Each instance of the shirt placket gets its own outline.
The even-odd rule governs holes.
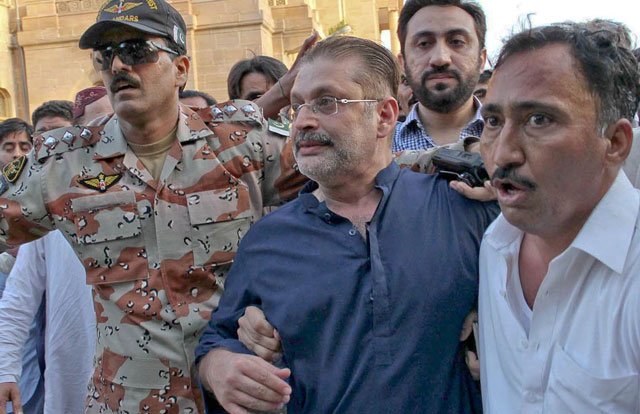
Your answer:
[[[546,387],[546,379],[552,352],[553,342],[553,334],[556,328],[559,299],[559,289],[557,282],[561,276],[557,270],[562,268],[551,263],[536,296],[534,309],[532,315],[529,337],[524,347],[523,353],[526,358],[526,368],[523,373],[523,413],[544,413],[544,395]]]
[[[390,324],[390,302],[388,280],[387,273],[383,266],[378,236],[377,227],[373,222],[368,228],[369,249],[372,279],[372,292],[370,297],[373,307],[373,324],[374,346],[376,358],[376,365],[389,365],[393,358],[390,342],[392,331]]]

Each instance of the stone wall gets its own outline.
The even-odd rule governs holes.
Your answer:
[[[13,71],[13,61],[11,45],[11,40],[10,15],[11,11],[8,1],[0,0],[0,120],[15,116],[16,112],[15,94],[15,87]]]
[[[188,28],[188,43],[191,60],[190,78],[187,87],[208,92],[219,100],[227,99],[226,77],[229,69],[236,61],[258,54],[271,55],[291,65],[303,40],[315,29],[325,33],[343,19],[353,28],[353,35],[380,41],[380,31],[386,28],[390,10],[399,10],[403,0],[175,0],[171,2],[184,17]],[[15,4],[2,6],[3,1],[17,2],[21,12],[22,28],[17,35],[17,41],[24,51],[26,70],[26,88],[28,92],[29,112],[48,99],[72,99],[77,90],[99,83],[99,77],[92,68],[89,53],[76,47],[79,37],[94,20],[102,0],[0,0],[0,58],[2,62],[11,61],[12,67],[17,68],[9,49],[10,13],[15,13]],[[23,83],[2,66],[0,73],[0,87],[9,91],[22,90]],[[16,97],[12,94],[12,107],[16,109]]]

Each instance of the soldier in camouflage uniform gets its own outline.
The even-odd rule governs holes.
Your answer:
[[[186,55],[185,24],[178,12],[163,0],[144,0],[139,3],[109,1],[100,10],[97,21],[81,38],[80,47],[94,49],[93,59],[105,82],[115,113],[96,126],[67,128],[49,132],[37,138],[33,152],[6,165],[0,178],[0,245],[3,249],[39,238],[52,229],[60,229],[86,267],[88,283],[92,285],[97,324],[97,343],[94,372],[87,401],[87,412],[150,413],[178,413],[203,412],[202,398],[194,373],[194,347],[217,302],[225,275],[232,262],[240,239],[267,206],[279,204],[282,199],[273,184],[289,173],[280,165],[281,138],[272,143],[265,133],[261,109],[249,101],[230,101],[195,113],[178,103],[178,91],[186,82],[189,65]],[[159,154],[141,153],[145,147],[166,143]]]

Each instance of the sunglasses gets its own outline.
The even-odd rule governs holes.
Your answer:
[[[138,39],[130,39],[122,42],[116,45],[111,45],[100,47],[95,49],[93,55],[93,62],[94,68],[98,71],[110,70],[114,57],[117,55],[123,64],[130,66],[148,63],[156,63],[159,59],[159,51],[164,51],[178,56],[180,53],[150,40]]]

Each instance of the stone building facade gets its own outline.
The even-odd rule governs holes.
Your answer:
[[[226,78],[229,69],[237,61],[258,54],[272,55],[290,65],[296,57],[298,48],[313,28],[326,35],[343,21],[351,27],[350,34],[380,42],[383,30],[389,30],[391,51],[399,53],[399,45],[395,32],[402,0],[172,0],[172,4],[181,12],[187,24],[189,53],[192,63],[188,88],[206,91],[219,100],[227,99]],[[17,115],[27,119],[31,111],[43,102],[52,99],[72,99],[77,91],[100,81],[92,67],[88,51],[78,49],[78,38],[93,21],[103,0],[0,0],[0,119]]]

